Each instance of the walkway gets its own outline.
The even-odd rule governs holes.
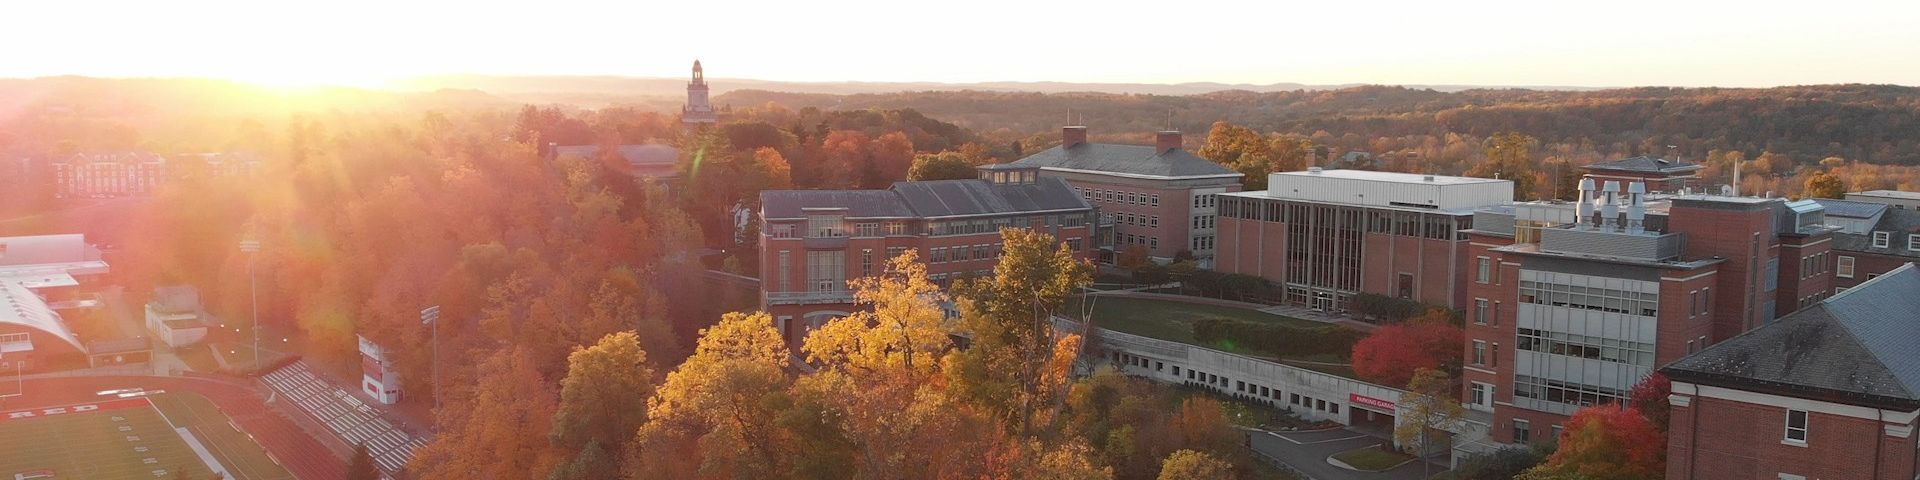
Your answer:
[[[1380,444],[1391,440],[1348,429],[1337,429],[1322,431],[1300,432],[1250,432],[1252,449],[1264,456],[1284,463],[1313,480],[1420,480],[1422,476],[1421,465],[1411,462],[1386,472],[1359,472],[1335,466],[1327,462],[1327,457],[1340,452]],[[1432,457],[1428,458],[1431,475],[1448,470],[1443,457],[1438,462]]]

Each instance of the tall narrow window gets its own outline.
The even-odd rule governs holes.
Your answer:
[[[1855,257],[1843,255],[1837,257],[1835,276],[1839,278],[1853,278],[1855,274]]]
[[[1490,316],[1488,299],[1475,299],[1474,314],[1474,320],[1476,324],[1483,325],[1488,324],[1488,317]]]
[[[1486,342],[1481,340],[1473,340],[1472,365],[1483,366],[1486,364],[1488,350],[1488,346]]]
[[[1486,257],[1478,257],[1478,268],[1476,281],[1483,284],[1491,282],[1491,259]]]
[[[1806,444],[1808,437],[1808,412],[1797,410],[1788,410],[1786,416],[1784,441],[1793,443]]]
[[[868,277],[873,275],[873,249],[863,249],[861,255],[861,269],[863,277]]]

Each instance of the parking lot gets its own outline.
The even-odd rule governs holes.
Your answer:
[[[1333,430],[1302,432],[1251,432],[1250,445],[1258,452],[1286,463],[1314,480],[1419,480],[1422,473],[1419,463],[1413,462],[1385,472],[1360,472],[1337,467],[1327,462],[1327,457],[1340,452],[1390,442],[1387,438],[1342,428]],[[1437,474],[1447,469],[1444,459],[1430,458],[1429,474]]]

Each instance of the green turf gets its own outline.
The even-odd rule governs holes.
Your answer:
[[[264,449],[247,434],[236,429],[226,416],[206,398],[193,393],[169,393],[151,397],[155,404],[176,426],[188,428],[194,435],[237,480],[281,480],[294,478],[291,474],[268,456]]]
[[[238,480],[282,480],[295,478],[276,463],[249,436],[235,429],[210,401],[194,393],[166,393],[147,397],[158,409],[148,407],[97,411],[0,422],[0,479],[10,479],[15,473],[45,469],[55,470],[59,479],[128,479],[159,480],[211,478],[211,472],[173,428],[184,427]],[[155,475],[154,470],[167,470],[163,475]],[[138,436],[138,441],[129,441],[128,436]]]
[[[8,420],[0,424],[0,471],[0,478],[12,478],[15,473],[47,469],[54,470],[60,479],[135,480],[209,478],[211,473],[159,413],[151,408],[133,408],[23,419]],[[166,470],[157,476],[155,470]]]
[[[1097,327],[1139,335],[1229,351],[1242,352],[1236,345],[1204,345],[1193,338],[1191,325],[1202,318],[1217,318],[1264,323],[1273,323],[1302,328],[1312,328],[1326,325],[1322,323],[1282,316],[1248,309],[1152,299],[1095,296],[1091,302],[1093,306],[1093,318]],[[1085,297],[1077,297],[1069,301],[1067,308],[1069,315],[1078,316]]]
[[[1356,469],[1364,471],[1382,471],[1390,469],[1405,463],[1413,459],[1411,455],[1385,449],[1379,445],[1375,445],[1333,454],[1332,457],[1339,460]]]

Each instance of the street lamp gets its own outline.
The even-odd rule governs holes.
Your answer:
[[[261,249],[261,244],[258,240],[244,239],[238,244],[241,251],[248,254],[248,268],[250,288],[253,334],[254,332],[253,345],[254,360],[253,366],[256,371],[260,368],[259,337],[260,324],[258,320],[257,297],[257,281],[255,275],[255,260]]]
[[[433,397],[436,411],[440,408],[441,394],[439,382],[438,365],[437,330],[441,306],[435,305],[426,308],[420,311],[421,323],[432,326],[432,371]]]

